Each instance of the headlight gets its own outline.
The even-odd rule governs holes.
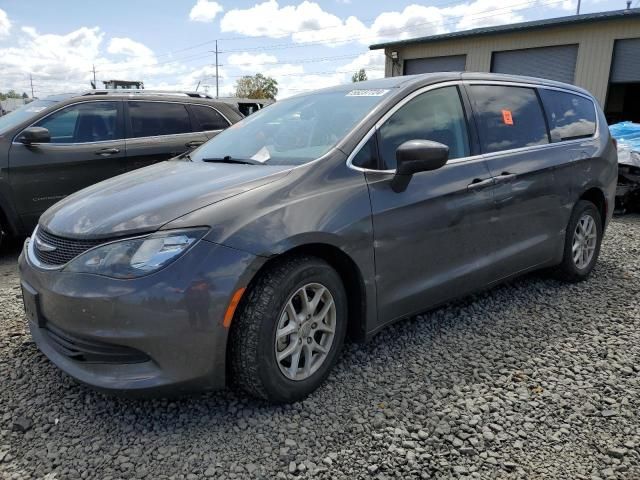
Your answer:
[[[186,230],[160,232],[144,237],[127,239],[106,244],[90,250],[74,259],[65,267],[64,271],[80,273],[88,273],[117,278],[136,278],[159,270],[178,258],[183,254],[206,233],[206,229]]]

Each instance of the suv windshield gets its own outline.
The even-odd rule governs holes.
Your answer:
[[[329,151],[335,145],[384,98],[388,91],[383,89],[367,90],[349,90],[321,92],[279,101],[255,113],[221,133],[191,155],[193,161],[203,161],[209,159],[224,159],[249,160],[272,165],[300,165],[320,157]]]
[[[0,117],[0,134],[4,133],[8,130],[33,116],[37,113],[59,102],[58,100],[42,99],[40,100],[36,100],[20,107],[4,116]]]

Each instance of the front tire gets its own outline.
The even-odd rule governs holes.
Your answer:
[[[557,276],[564,281],[577,282],[585,280],[594,268],[598,258],[603,234],[602,219],[596,206],[588,201],[580,200],[574,208],[566,232],[563,260],[556,270]]]
[[[329,264],[319,258],[308,256],[296,256],[279,260],[262,273],[246,294],[233,321],[230,340],[230,364],[233,381],[249,394],[275,403],[292,402],[302,399],[318,388],[328,375],[336,361],[343,344],[347,325],[347,302],[345,290],[339,275]]]

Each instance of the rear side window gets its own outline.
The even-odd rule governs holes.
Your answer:
[[[192,131],[190,119],[185,105],[176,103],[150,102],[143,102],[131,101],[129,104],[129,112],[131,124],[131,137],[146,137],[162,135],[170,135],[174,134],[187,133]]]
[[[379,151],[384,164],[383,169],[396,169],[396,149],[403,143],[410,140],[430,140],[442,143],[449,146],[449,159],[464,157],[469,155],[469,141],[465,116],[457,87],[446,87],[426,92],[409,101],[391,116],[379,130]]]
[[[197,105],[192,105],[191,108],[199,125],[199,131],[221,130],[226,128],[230,125],[221,114],[216,110],[210,107]]]
[[[469,88],[479,132],[482,151],[487,153],[545,144],[549,143],[544,115],[535,90],[531,88],[491,85],[474,85]]]
[[[118,120],[118,111],[117,102],[100,101],[102,102],[85,102],[64,108],[52,114],[37,122],[34,126],[41,127],[48,129],[51,137],[51,143],[87,143],[120,139],[122,134]]]
[[[591,100],[581,96],[560,91],[545,89],[539,90],[545,108],[551,136],[552,142],[589,137],[595,134],[596,128],[596,116],[594,104]]]

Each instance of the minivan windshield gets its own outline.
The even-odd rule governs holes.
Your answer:
[[[193,161],[239,161],[244,160],[248,163],[260,163],[272,165],[300,165],[321,157],[333,147],[387,95],[390,90],[382,89],[357,89],[324,91],[279,101],[260,110],[222,132],[190,155]]]
[[[39,99],[24,105],[11,112],[6,115],[0,117],[0,135],[45,109],[59,102],[58,100],[44,99]]]

